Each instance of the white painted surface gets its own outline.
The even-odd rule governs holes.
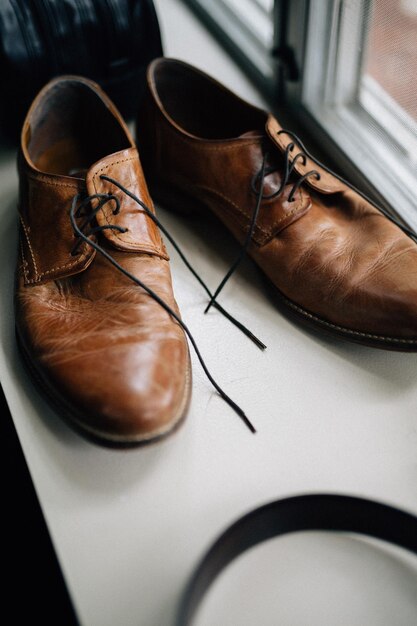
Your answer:
[[[13,276],[16,253],[16,213],[17,181],[13,154],[0,154],[0,179],[2,194],[0,229],[1,315],[0,373],[1,380],[61,565],[82,626],[170,626],[179,595],[189,575],[206,548],[229,523],[256,506],[280,497],[313,492],[336,492],[374,498],[417,513],[417,355],[398,354],[322,339],[290,323],[277,311],[252,264],[246,262],[224,291],[221,301],[269,345],[263,354],[214,311],[204,317],[205,295],[173,252],[172,267],[176,295],[185,320],[193,332],[215,378],[245,409],[259,430],[253,437],[214,392],[194,358],[193,402],[183,429],[161,444],[130,451],[110,451],[90,444],[72,432],[38,394],[22,368],[14,340],[12,301]],[[266,544],[235,563],[216,585],[205,604],[198,623],[202,626],[265,624],[415,624],[417,620],[417,565],[404,554],[357,540],[313,533]],[[167,55],[184,58],[215,75],[245,97],[259,103],[259,95],[178,0],[157,0]],[[237,249],[229,238],[211,225],[190,222],[161,209],[158,213],[213,289],[226,271]]]

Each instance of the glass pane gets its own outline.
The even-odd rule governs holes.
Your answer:
[[[241,22],[248,31],[253,33],[257,40],[268,50],[272,48],[273,44],[273,28],[272,13],[273,3],[266,0],[220,0]]]
[[[395,213],[401,215],[413,228],[417,228],[416,194],[417,164],[417,0],[309,0],[310,9],[307,33],[307,47],[303,69],[302,102],[316,124],[317,136],[323,128],[322,138],[341,160],[355,183]]]
[[[276,62],[271,52],[274,45],[274,0],[182,0],[187,4],[197,9],[201,18],[208,23],[209,28],[214,29],[219,38],[249,75],[265,93],[275,93]]]
[[[272,13],[272,12],[274,4],[274,0],[253,0],[255,4],[256,4],[262,8],[265,12],[273,14]]]
[[[417,91],[416,87],[417,67],[417,0],[373,0],[372,7],[365,71],[386,93],[392,101],[391,105],[397,104],[416,124],[415,129],[417,133]]]

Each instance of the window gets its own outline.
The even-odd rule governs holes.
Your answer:
[[[190,5],[222,41],[225,46],[244,66],[247,71],[258,84],[263,92],[272,95],[275,89],[276,79],[275,73],[276,65],[272,52],[275,44],[274,11],[274,0],[185,0],[186,4]]]
[[[297,111],[301,121],[337,161],[341,172],[417,230],[417,80],[417,0],[274,0],[186,0],[188,4],[199,7],[199,12],[214,29],[272,102],[284,99]]]
[[[417,228],[417,209],[415,195],[417,180],[417,117],[412,117],[417,97],[416,82],[408,78],[417,72],[417,16],[405,11],[403,0],[357,0],[341,1],[311,0],[309,10],[304,73],[298,96],[314,122],[329,135],[357,169],[364,173],[372,187],[371,192]],[[411,34],[408,41],[404,35],[406,31]]]

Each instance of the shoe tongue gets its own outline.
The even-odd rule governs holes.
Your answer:
[[[120,205],[120,212],[114,216],[115,202],[110,200],[99,210],[96,216],[98,226],[117,226],[123,229],[127,229],[125,233],[114,229],[106,228],[101,232],[113,246],[119,249],[129,251],[136,251],[168,258],[160,236],[159,229],[138,203],[114,184],[102,178],[102,176],[107,176],[124,187],[141,201],[154,213],[154,209],[144,177],[137,150],[133,147],[105,157],[93,165],[87,173],[86,178],[87,191],[89,195],[102,194],[111,194],[119,199]],[[94,199],[92,203],[95,208],[100,200]]]

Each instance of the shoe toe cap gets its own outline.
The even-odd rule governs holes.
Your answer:
[[[117,443],[139,443],[158,438],[171,431],[181,420],[186,410],[190,393],[190,369],[188,349],[185,338],[178,336],[166,339],[144,341],[134,344],[128,343],[92,351],[85,351],[77,357],[66,358],[61,353],[61,359],[49,360],[46,368],[49,381],[63,400],[63,405],[70,420],[94,437]]]

